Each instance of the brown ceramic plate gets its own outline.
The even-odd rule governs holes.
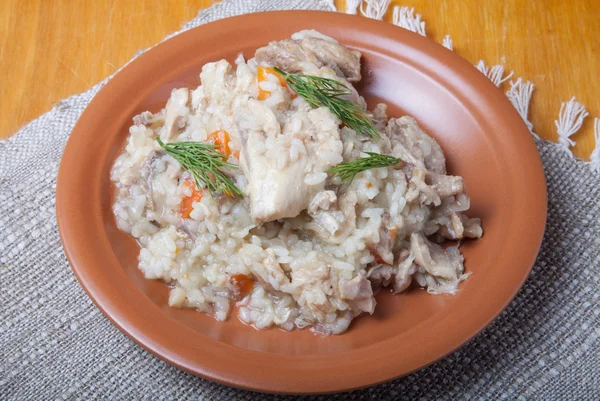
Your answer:
[[[503,93],[467,62],[432,41],[389,24],[358,17],[326,12],[271,12],[236,17],[198,27],[158,45],[124,68],[100,91],[82,115],[67,144],[59,172],[57,191],[57,216],[64,249],[80,283],[103,313],[128,336],[157,356],[185,370],[228,385],[271,392],[298,393],[327,392],[346,390],[375,384],[412,372],[447,355],[478,333],[498,315],[514,297],[532,267],[542,239],[546,213],[546,190],[541,162],[529,132]],[[256,48],[306,28],[315,28],[364,53],[365,77],[359,89],[372,106],[379,100],[389,104],[389,116],[411,115],[443,146],[450,173],[463,176],[472,200],[471,216],[481,216],[485,233],[481,240],[464,242],[462,249],[466,258],[466,268],[473,273],[455,296],[432,296],[418,289],[400,295],[380,294],[375,314],[356,319],[346,334],[321,338],[305,330],[288,333],[277,330],[257,331],[240,323],[234,314],[224,324],[196,311],[168,308],[168,287],[161,282],[145,280],[137,268],[138,247],[133,239],[118,230],[111,210],[112,192],[109,171],[124,142],[133,116],[145,110],[158,111],[164,106],[172,87],[197,87],[202,64],[224,58],[232,61],[240,51],[250,56]]]

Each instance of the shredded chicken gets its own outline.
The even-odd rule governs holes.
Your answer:
[[[459,283],[463,278],[463,257],[457,248],[451,248],[445,249],[440,246],[429,241],[421,233],[413,233],[411,236],[411,253],[414,255],[416,264],[424,269],[423,276],[427,282],[428,291],[435,293],[454,293]]]
[[[396,273],[396,269],[392,266],[383,264],[379,264],[370,268],[367,273],[367,278],[371,281],[373,288],[379,289],[382,287],[387,287],[391,282]]]
[[[445,158],[441,148],[435,140],[422,131],[415,120],[407,116],[396,119],[392,118],[388,122],[385,133],[390,139],[392,143],[392,154],[417,168],[424,168],[435,173],[442,174],[446,174]]]
[[[457,195],[464,192],[464,183],[462,178],[463,177],[431,173],[430,176],[431,186],[440,198],[445,198],[449,196]]]
[[[382,128],[386,125],[388,121],[387,110],[387,105],[383,103],[378,103],[373,111],[373,118],[376,120],[378,128]]]
[[[155,177],[157,173],[157,163],[166,153],[161,150],[159,151],[152,151],[145,160],[140,172],[140,183],[147,193],[147,197],[146,206],[148,210],[153,211],[158,210],[160,215],[162,212],[163,205],[166,194],[159,190],[154,190],[155,182]]]
[[[255,56],[256,61],[267,65],[276,66],[290,73],[311,73],[314,67],[320,68],[324,66],[332,69],[338,75],[353,83],[361,80],[360,65],[360,52],[351,51],[334,40],[321,34],[317,35],[313,34],[309,31],[303,31],[290,39],[277,42],[272,42],[267,46],[257,50]]]
[[[356,205],[358,200],[355,192],[349,192],[342,195],[338,201],[338,208],[331,208],[326,211],[320,211],[313,215],[313,220],[303,224],[301,228],[312,232],[324,241],[330,244],[340,244],[349,236],[356,227]]]
[[[154,114],[148,111],[145,111],[136,116],[134,116],[133,121],[136,126],[142,125],[150,128],[154,128],[159,126],[160,124],[164,124],[164,116],[162,112]]]
[[[435,189],[430,186],[426,183],[428,176],[428,171],[421,168],[415,168],[412,173],[411,181],[410,182],[414,184],[417,190],[420,192],[419,197],[421,204],[431,205],[438,206],[441,204],[441,199]]]
[[[416,264],[413,263],[415,258],[413,254],[409,250],[403,249],[397,258],[399,262],[396,271],[393,288],[395,293],[399,293],[406,290],[410,285],[412,281],[412,276],[415,272],[417,268]]]
[[[459,214],[459,216],[463,225],[463,233],[464,237],[469,238],[482,238],[483,232],[481,225],[481,218],[469,218],[462,214]]]
[[[337,197],[334,191],[329,190],[325,190],[318,193],[313,199],[310,204],[308,208],[308,213],[312,216],[316,215],[320,210],[327,211],[337,202]]]
[[[382,220],[378,233],[378,242],[369,247],[377,262],[391,265],[393,263],[394,257],[392,252],[395,241],[398,228],[392,221],[388,213],[384,213],[381,220]]]
[[[189,113],[188,103],[189,99],[189,90],[186,88],[181,88],[172,90],[171,96],[166,105],[165,110],[165,123],[161,131],[160,137],[165,142],[169,142],[186,124],[187,117]]]
[[[364,275],[360,274],[351,280],[343,282],[340,286],[340,294],[342,298],[350,301],[354,308],[362,312],[373,314],[376,302],[373,296],[373,291],[370,282]]]

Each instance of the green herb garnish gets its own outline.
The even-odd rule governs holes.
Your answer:
[[[197,188],[205,187],[214,192],[221,193],[231,196],[235,194],[242,196],[241,192],[233,183],[223,170],[227,168],[234,169],[238,167],[225,161],[226,156],[216,150],[215,145],[197,142],[178,142],[165,144],[157,137],[158,144],[171,156],[180,163],[182,168],[192,174]]]
[[[274,66],[274,70],[284,78],[289,88],[304,99],[311,107],[326,107],[348,127],[352,129],[359,134],[367,136],[371,138],[378,138],[380,134],[373,124],[375,120],[356,104],[347,99],[341,97],[351,95],[352,91],[344,84],[333,79],[301,74],[296,74],[288,73]]]
[[[340,177],[342,184],[350,185],[350,184],[358,173],[369,169],[395,166],[403,160],[392,156],[379,154],[372,152],[363,152],[370,156],[342,163],[334,167],[327,171],[328,173],[336,175]]]

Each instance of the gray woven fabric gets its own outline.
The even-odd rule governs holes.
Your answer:
[[[147,353],[118,331],[94,306],[78,284],[62,251],[55,219],[55,188],[58,165],[69,133],[84,108],[101,87],[102,82],[88,91],[65,100],[51,111],[26,126],[0,147],[0,399],[119,399],[290,400],[294,397],[259,394],[230,388],[181,372]],[[600,177],[582,162],[569,157],[554,144],[537,141],[548,181],[549,207],[547,231],[540,254],[531,275],[513,303],[489,328],[460,350],[432,366],[404,378],[363,390],[338,395],[301,397],[306,400],[491,399],[600,399]],[[320,8],[317,1],[278,1],[272,2],[229,0],[200,13],[185,29],[231,15],[269,9],[300,8]]]

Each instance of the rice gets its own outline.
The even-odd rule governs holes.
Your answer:
[[[460,178],[445,175],[445,160],[438,145],[409,117],[380,122],[386,131],[380,141],[368,140],[345,126],[325,107],[313,108],[299,96],[293,96],[274,74],[268,73],[265,80],[257,82],[258,61],[237,56],[234,69],[225,59],[203,66],[198,88],[174,90],[165,109],[156,114],[145,112],[135,118],[124,149],[111,170],[111,179],[118,189],[113,209],[119,228],[136,238],[140,246],[139,267],[147,279],[160,279],[170,284],[169,306],[194,308],[222,321],[235,311],[240,320],[259,329],[278,327],[285,330],[308,327],[321,334],[338,334],[347,330],[352,320],[363,313],[372,313],[376,303],[374,293],[387,286],[397,292],[405,290],[413,279],[431,293],[456,293],[459,283],[467,278],[459,249],[445,251],[429,240],[482,236],[478,219],[470,219],[462,214],[470,205]],[[201,198],[193,201],[188,215],[184,217],[183,200],[194,196],[191,175],[161,149],[156,139],[160,137],[164,142],[207,141],[211,133],[221,129],[229,134],[230,163],[241,166],[228,174],[244,196],[232,197],[203,190]],[[289,178],[292,184],[304,185],[309,203],[287,218],[262,221],[256,217],[254,200],[249,199],[257,178],[243,172],[249,157],[268,158],[279,171],[299,166],[301,174]],[[348,186],[327,171],[340,163],[367,156],[364,152],[386,153],[412,162],[359,172]],[[337,76],[332,69],[310,65],[310,72],[327,77]],[[270,93],[263,101],[256,100],[260,89]],[[302,33],[325,41],[319,33]],[[378,112],[385,114],[385,105],[377,105]],[[281,172],[265,170],[262,176]]]

